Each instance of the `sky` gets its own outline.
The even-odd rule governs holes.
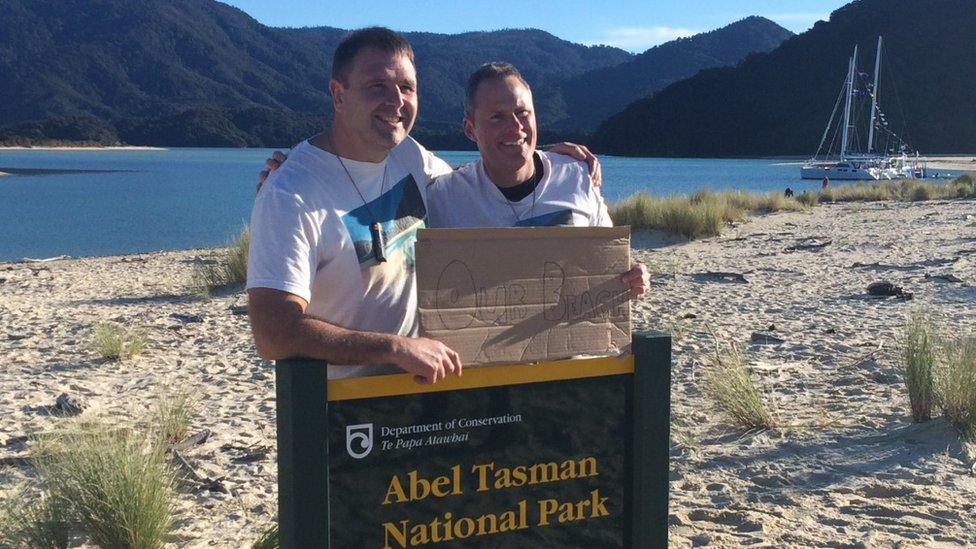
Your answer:
[[[763,16],[796,33],[806,31],[818,20],[827,20],[830,12],[846,4],[843,0],[675,0],[668,1],[566,0],[559,2],[548,0],[521,1],[507,0],[355,0],[343,2],[329,2],[320,0],[221,0],[241,9],[265,25],[280,27],[326,26],[348,29],[374,25],[386,26],[399,31],[417,31],[453,34],[470,31],[493,30],[505,28],[539,28],[565,40],[589,45],[606,44],[637,53],[664,42],[721,27],[750,15]]]

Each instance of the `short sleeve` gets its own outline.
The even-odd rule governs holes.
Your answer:
[[[315,252],[319,229],[299,197],[274,187],[265,187],[258,194],[251,214],[251,238],[248,261],[247,288],[271,288],[296,295],[308,302],[311,298],[311,290],[318,260]]]
[[[586,181],[588,189],[588,198],[590,213],[590,226],[605,227],[613,227],[613,222],[609,214],[607,205],[603,198],[599,187],[593,185],[592,180],[589,174],[588,167],[584,162],[577,162],[582,172],[582,177]]]
[[[435,155],[431,152],[423,148],[424,160],[424,170],[430,181],[439,176],[450,173],[454,170],[449,164]]]

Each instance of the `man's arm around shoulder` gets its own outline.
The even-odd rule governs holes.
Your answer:
[[[291,358],[307,358],[324,360],[332,364],[394,364],[412,374],[418,382],[433,383],[445,377],[448,373],[461,374],[461,363],[458,354],[440,342],[425,338],[409,338],[391,334],[358,331],[346,329],[306,314],[307,303],[302,297],[275,289],[258,287],[249,289],[249,315],[258,355],[267,360],[281,360]]]

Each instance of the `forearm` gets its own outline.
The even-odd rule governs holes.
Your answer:
[[[327,361],[331,364],[354,365],[393,364],[410,373],[420,382],[433,383],[451,373],[460,375],[462,367],[459,355],[442,343],[424,338],[411,338],[391,334],[351,330],[305,313],[308,303],[301,297],[281,291],[267,288],[250,288],[249,293],[249,315],[257,351],[262,358],[273,360],[293,358],[309,358]]]
[[[394,351],[396,336],[389,334],[351,330],[308,315],[303,314],[283,323],[279,323],[274,329],[254,333],[259,353],[264,359],[279,360],[290,358],[307,358],[323,360],[333,364],[347,364],[352,365],[389,363]]]

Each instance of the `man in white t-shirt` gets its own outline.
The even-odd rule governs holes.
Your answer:
[[[414,236],[426,217],[425,192],[431,176],[451,169],[407,136],[417,116],[417,81],[412,48],[401,36],[387,29],[371,28],[351,33],[335,51],[330,88],[334,109],[334,123],[327,131],[296,146],[289,161],[266,181],[256,198],[251,219],[252,238],[248,269],[249,313],[258,354],[272,360],[303,357],[329,361],[329,379],[402,370],[413,373],[418,381],[433,383],[451,373],[461,374],[459,355],[440,342],[416,336],[416,289],[412,273]]]
[[[407,136],[417,114],[417,81],[412,49],[403,37],[383,27],[354,31],[339,44],[334,56],[330,88],[334,109],[334,123],[327,131],[295,146],[288,161],[260,187],[253,209],[247,283],[252,330],[259,356],[272,360],[303,357],[328,361],[329,379],[407,370],[419,381],[433,383],[451,373],[461,375],[459,355],[438,341],[417,337],[416,300],[413,253],[416,231],[427,217],[426,190],[431,178],[451,171],[450,167]]]
[[[568,157],[536,150],[537,131],[531,88],[512,64],[494,62],[485,64],[470,76],[467,88],[465,116],[463,123],[465,135],[479,146],[480,159],[434,179],[428,188],[428,226],[432,228],[566,226],[614,226],[598,187],[593,184],[585,165]],[[649,284],[647,269],[641,264],[634,264],[632,269],[622,277],[630,285],[633,298],[643,294]]]

